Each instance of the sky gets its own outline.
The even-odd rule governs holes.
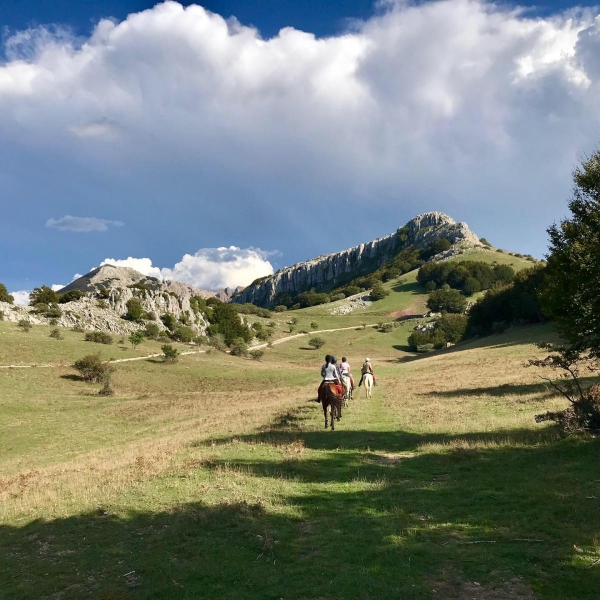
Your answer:
[[[574,169],[600,142],[600,28],[595,7],[554,2],[533,6],[493,4],[475,0],[408,1],[214,0],[201,4],[110,0],[0,0],[0,280],[24,303],[31,288],[44,284],[59,287],[102,263],[122,264],[161,278],[177,279],[207,290],[234,287],[301,260],[350,247],[390,233],[420,213],[439,209],[499,247],[543,258],[547,248],[547,226],[566,216]]]

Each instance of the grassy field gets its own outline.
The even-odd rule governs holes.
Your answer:
[[[0,323],[3,364],[46,362],[50,367],[0,370],[0,600],[45,598],[118,600],[137,599],[363,599],[408,598],[595,600],[600,589],[599,440],[584,437],[564,438],[554,428],[535,424],[534,414],[564,405],[524,363],[539,352],[533,343],[553,336],[549,327],[526,327],[419,357],[405,351],[411,323],[402,323],[389,334],[362,327],[323,335],[327,344],[317,353],[301,337],[267,349],[261,362],[215,353],[187,355],[171,366],[152,359],[116,364],[115,397],[99,398],[97,385],[78,381],[69,363],[95,348],[106,358],[150,354],[158,349],[147,341],[134,351],[83,343],[81,334],[68,333],[65,341],[53,342],[41,326],[24,335],[11,323]],[[372,358],[379,383],[370,401],[359,392],[334,432],[323,430],[323,415],[314,398],[323,353],[347,354],[355,372],[366,354]]]

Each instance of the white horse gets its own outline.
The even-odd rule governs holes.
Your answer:
[[[363,378],[363,383],[365,387],[366,398],[371,398],[372,396],[373,380],[373,375],[370,373],[366,373]]]
[[[344,400],[344,407],[348,407],[350,398],[352,400],[352,386],[350,377],[342,374],[342,383],[344,391],[343,402]]]

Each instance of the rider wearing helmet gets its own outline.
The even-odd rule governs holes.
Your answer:
[[[361,368],[361,378],[359,383],[359,387],[361,386],[365,375],[369,372],[373,377],[373,382],[375,385],[375,378],[372,366],[369,358],[367,357],[364,362]]]
[[[342,357],[342,362],[340,365],[340,369],[342,377],[345,376],[349,378],[351,383],[351,387],[354,388],[354,381],[350,371],[351,371],[350,365],[347,361],[346,357]]]

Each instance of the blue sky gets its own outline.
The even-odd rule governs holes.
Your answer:
[[[391,233],[414,215],[431,210],[442,210],[501,247],[542,257],[547,245],[546,227],[565,215],[573,166],[597,147],[600,134],[597,10],[553,3],[526,10],[465,0],[424,3],[351,1],[323,2],[305,0],[207,1],[201,6],[173,3],[56,0],[0,2],[0,25],[3,29],[0,74],[0,172],[2,219],[0,223],[0,280],[13,292],[44,284],[62,284],[111,258],[155,275],[180,279],[204,287],[244,284],[276,268]]]

